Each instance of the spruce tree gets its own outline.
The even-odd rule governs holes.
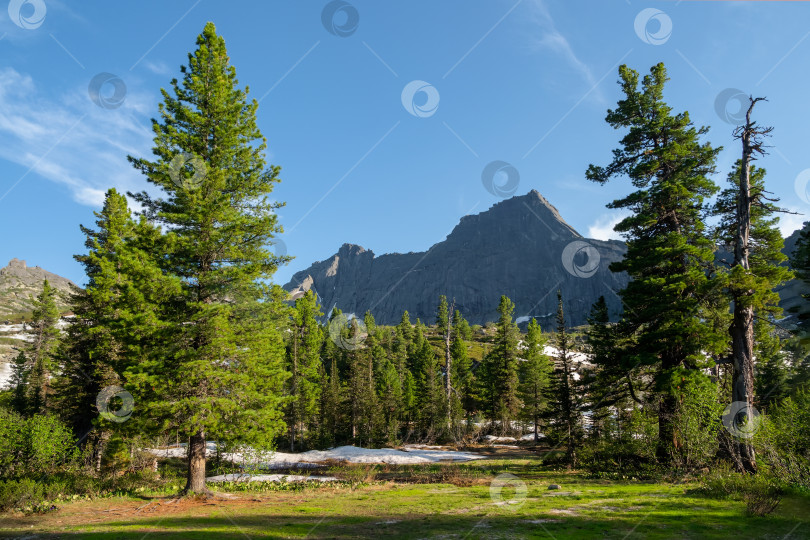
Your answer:
[[[166,230],[165,251],[152,253],[166,271],[182,279],[182,294],[175,300],[175,323],[165,336],[166,353],[160,358],[153,357],[133,368],[129,377],[138,385],[145,411],[189,436],[187,492],[205,492],[206,436],[233,443],[269,447],[282,428],[284,343],[278,329],[284,326],[281,302],[286,295],[266,284],[284,258],[275,257],[269,247],[280,230],[275,212],[281,205],[268,199],[278,179],[279,167],[267,167],[264,155],[266,142],[256,125],[257,101],[248,99],[248,88],[240,89],[222,37],[209,22],[197,39],[197,49],[188,55],[188,65],[181,67],[182,78],[171,80],[171,92],[164,90],[159,120],[153,120],[155,160],[130,157],[132,164],[162,191],[162,198],[153,198],[145,192],[134,195],[148,217]]]
[[[290,449],[294,452],[296,441],[296,434],[303,434],[304,429],[312,428],[318,413],[318,406],[320,399],[320,371],[321,365],[320,352],[323,340],[323,331],[317,319],[323,315],[318,304],[316,295],[310,289],[303,297],[296,299],[292,314],[290,342],[288,346],[288,369],[290,376],[287,383],[291,399],[287,409],[287,421],[290,439]]]
[[[84,266],[88,286],[72,296],[71,303],[76,321],[66,329],[67,336],[60,350],[61,373],[58,382],[60,415],[72,426],[76,436],[84,441],[95,441],[95,464],[99,468],[104,447],[113,429],[122,430],[116,418],[105,418],[97,408],[97,399],[101,390],[109,386],[130,386],[123,376],[127,368],[134,365],[147,354],[160,354],[160,333],[169,326],[169,303],[180,291],[179,280],[165,274],[150,255],[152,244],[162,240],[161,231],[143,218],[133,220],[125,197],[111,188],[106,194],[102,211],[95,212],[97,229],[80,226],[85,236],[86,253],[73,257]],[[128,422],[126,428],[144,434],[157,427],[150,419],[137,415],[137,405],[134,422]],[[87,436],[95,427],[98,433]]]
[[[755,355],[756,359],[754,383],[755,399],[756,406],[762,411],[769,411],[789,395],[791,371],[787,361],[787,352],[783,350],[783,341],[774,333],[770,322],[765,320],[758,320],[755,327],[756,344]]]
[[[29,409],[29,401],[28,397],[29,391],[28,386],[28,382],[30,371],[29,363],[24,353],[21,349],[12,361],[8,386],[12,392],[11,405],[12,410],[22,416],[27,416]]]
[[[600,297],[592,307],[587,319],[588,325],[585,334],[587,351],[594,369],[582,374],[580,385],[587,398],[587,409],[591,411],[592,426],[595,435],[604,435],[602,426],[607,425],[611,416],[615,413],[616,417],[615,425],[621,429],[623,423],[627,421],[627,410],[633,407],[633,403],[646,404],[641,397],[647,394],[646,390],[649,385],[645,382],[649,377],[642,370],[636,369],[632,356],[633,344],[625,335],[626,325],[611,323],[607,304],[604,297]]]
[[[485,359],[484,384],[482,389],[489,413],[491,418],[500,422],[501,433],[505,434],[511,430],[511,421],[516,418],[522,405],[518,391],[519,380],[518,369],[519,358],[518,353],[519,330],[513,320],[514,304],[507,296],[501,296],[498,308],[499,319],[496,325],[496,330],[494,346]]]
[[[520,375],[521,377],[520,396],[524,406],[522,410],[523,417],[532,422],[534,439],[536,443],[539,439],[539,427],[540,419],[547,405],[547,398],[546,393],[548,388],[553,367],[548,357],[544,352],[544,347],[548,339],[544,337],[540,326],[533,317],[528,323],[527,334],[525,340],[525,361],[521,363]]]
[[[402,382],[396,367],[388,358],[384,358],[377,372],[378,374],[377,391],[383,426],[382,430],[383,442],[388,445],[395,445],[399,442],[398,438],[400,417],[403,406],[403,393]]]
[[[474,410],[475,404],[475,393],[476,383],[472,360],[468,353],[468,342],[473,336],[468,322],[463,317],[459,310],[456,310],[453,319],[453,341],[451,347],[451,351],[453,366],[453,382],[454,394],[457,398],[458,411],[454,413],[454,418],[461,419],[466,414]]]
[[[558,306],[556,318],[556,329],[551,341],[556,350],[555,354],[550,397],[549,415],[557,433],[557,438],[563,440],[566,448],[566,461],[570,467],[576,467],[578,457],[576,451],[580,444],[582,436],[582,398],[579,394],[574,374],[575,370],[571,353],[572,340],[567,330],[563,305],[562,294],[558,291]]]
[[[57,326],[60,316],[56,303],[56,291],[45,279],[40,293],[34,300],[31,327],[32,338],[25,350],[26,355],[31,365],[29,377],[29,409],[32,414],[44,414],[49,411],[51,403],[51,376],[54,366],[54,357],[60,337],[60,332]]]
[[[624,304],[624,320],[634,335],[633,361],[639,365],[657,366],[656,387],[659,398],[659,441],[657,452],[659,460],[669,461],[679,443],[674,423],[677,405],[676,388],[680,380],[699,376],[700,369],[707,366],[706,356],[724,346],[725,338],[701,320],[705,311],[712,308],[708,301],[713,284],[706,273],[713,260],[713,244],[706,231],[704,206],[706,199],[716,193],[717,187],[708,177],[715,172],[717,149],[699,139],[709,131],[706,127],[694,128],[687,112],[675,114],[663,99],[664,85],[668,79],[664,64],[657,64],[640,82],[638,73],[624,65],[619,68],[620,83],[624,96],[613,110],[608,111],[606,120],[614,129],[627,129],[620,148],[614,149],[612,162],[605,167],[590,165],[586,174],[588,179],[603,184],[618,176],[628,176],[636,191],[613,202],[608,207],[627,209],[632,213],[614,228],[626,238],[627,252],[623,260],[610,264],[611,271],[628,273],[631,280],[620,294]]]

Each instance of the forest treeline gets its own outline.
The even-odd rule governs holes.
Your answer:
[[[775,289],[795,276],[788,267],[777,225],[781,209],[767,189],[766,171],[751,162],[765,155],[764,139],[771,132],[751,119],[759,98],[751,98],[746,122],[734,132],[741,145],[740,158],[721,189],[712,179],[720,150],[707,141],[708,128],[694,126],[686,113],[674,113],[662,98],[668,74],[661,63],[643,77],[625,65],[618,70],[623,97],[607,115],[607,123],[624,133],[608,166],[591,165],[585,175],[598,184],[628,179],[634,191],[608,205],[629,212],[616,228],[627,240],[627,256],[610,269],[630,274],[630,285],[618,292],[624,311],[611,321],[604,297],[595,304],[582,335],[573,337],[562,308],[564,291],[537,291],[537,295],[558,294],[557,325],[545,331],[532,319],[523,333],[515,323],[513,302],[504,295],[497,309],[500,318],[485,328],[471,328],[450,298],[438,297],[434,321],[411,321],[406,311],[396,326],[377,326],[371,313],[347,316],[335,308],[326,314],[312,291],[293,300],[272,281],[273,272],[290,258],[273,254],[272,242],[281,231],[271,194],[281,169],[264,161],[265,140],[256,126],[257,104],[238,83],[223,40],[209,22],[180,75],[163,94],[159,117],[153,120],[153,158],[128,158],[160,195],[129,193],[139,211],[133,212],[125,195],[110,189],[93,227],[82,227],[86,250],[75,258],[86,269],[87,287],[73,298],[74,322],[60,333],[53,291],[47,283],[36,302],[32,324],[34,339],[19,352],[2,406],[3,478],[76,459],[71,447],[79,446],[89,475],[147,446],[180,440],[188,444],[187,492],[205,492],[206,440],[229,446],[301,450],[345,444],[384,446],[425,440],[467,445],[483,434],[514,435],[531,432],[543,444],[545,459],[590,468],[659,467],[690,470],[723,460],[744,473],[767,472],[790,484],[807,485],[810,444],[807,383],[810,375],[804,313],[795,314],[795,329],[786,329]],[[799,279],[810,280],[810,233],[805,229],[792,262]]]

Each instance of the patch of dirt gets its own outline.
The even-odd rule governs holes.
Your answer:
[[[570,509],[551,509],[547,511],[549,512],[548,513],[556,515],[573,516],[579,516],[580,514],[574,510]]]
[[[545,493],[543,496],[545,497],[564,496],[575,495],[579,495],[583,493],[580,491],[551,491],[553,492]]]

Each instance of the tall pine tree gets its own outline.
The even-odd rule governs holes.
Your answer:
[[[57,326],[60,316],[56,303],[56,290],[45,279],[41,292],[34,300],[31,328],[32,339],[25,350],[25,356],[30,363],[29,384],[29,412],[36,414],[43,414],[49,411],[51,403],[51,377],[54,366],[54,357],[60,338],[60,332]]]
[[[275,212],[280,205],[268,199],[281,169],[265,165],[266,142],[256,124],[257,101],[248,99],[248,88],[240,89],[224,43],[210,22],[197,39],[197,49],[188,55],[188,66],[181,66],[182,78],[171,80],[171,92],[164,90],[159,119],[153,121],[155,160],[130,157],[131,163],[164,193],[162,198],[152,198],[145,191],[134,196],[144,207],[146,215],[166,229],[165,251],[151,254],[170,273],[182,278],[183,292],[175,301],[175,324],[165,336],[166,354],[141,363],[129,376],[138,383],[145,400],[145,389],[155,387],[155,393],[143,404],[147,413],[184,432],[189,438],[187,492],[205,492],[206,436],[229,442],[267,447],[283,428],[281,387],[285,379],[283,342],[278,328],[283,326],[281,301],[285,296],[266,284],[282,261],[268,248],[280,230]]]
[[[713,260],[712,241],[707,235],[704,219],[704,203],[718,188],[708,177],[715,172],[717,150],[699,139],[709,131],[706,127],[694,128],[687,112],[675,114],[663,99],[664,85],[668,79],[664,64],[657,64],[640,82],[638,73],[624,65],[619,68],[620,83],[624,96],[613,110],[608,111],[606,120],[613,128],[627,130],[620,147],[614,150],[612,163],[604,167],[589,165],[587,179],[603,184],[618,176],[628,176],[636,190],[625,197],[612,202],[608,207],[628,209],[632,214],[617,224],[615,230],[623,234],[628,242],[625,259],[610,265],[611,270],[628,274],[632,280],[620,294],[624,304],[624,321],[634,334],[634,363],[657,367],[656,388],[658,393],[659,429],[658,459],[668,461],[680,445],[674,423],[677,405],[676,389],[679,380],[696,376],[707,364],[705,353],[713,353],[724,345],[725,338],[702,321],[712,285],[706,273]]]

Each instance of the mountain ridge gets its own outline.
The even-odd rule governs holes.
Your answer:
[[[361,314],[369,309],[379,323],[386,324],[397,322],[405,309],[413,316],[432,323],[439,294],[445,294],[471,322],[480,324],[494,319],[500,294],[508,295],[516,304],[515,317],[535,317],[548,327],[556,310],[556,288],[562,290],[570,324],[583,324],[592,304],[600,296],[605,296],[613,313],[621,312],[621,302],[614,292],[626,286],[628,276],[610,272],[607,266],[623,256],[625,248],[621,241],[587,239],[566,222],[555,207],[535,189],[527,194],[500,201],[481,213],[462,217],[447,237],[423,252],[387,253],[379,256],[357,244],[344,243],[334,255],[296,273],[284,287],[294,297],[311,288],[317,292],[325,309],[339,308],[344,311]],[[523,267],[534,267],[534,272],[520,272]]]

